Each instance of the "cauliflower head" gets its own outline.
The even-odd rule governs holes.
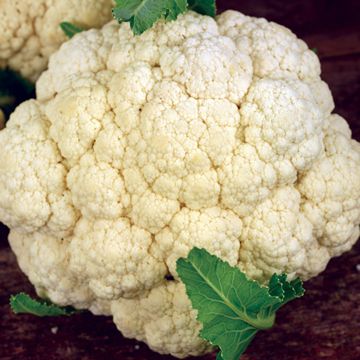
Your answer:
[[[25,77],[33,81],[37,79],[41,73],[47,66],[49,56],[56,51],[67,38],[58,25],[64,21],[73,22],[84,28],[99,27],[103,25],[111,19],[111,10],[112,0],[0,0],[0,68],[8,66],[13,69],[18,71]]]
[[[28,101],[19,106],[0,135],[0,220],[10,227],[10,243],[21,267],[35,286],[39,295],[49,297],[54,303],[90,309],[95,314],[112,315],[118,328],[125,336],[144,341],[154,350],[181,358],[210,351],[211,347],[197,336],[200,328],[176,271],[176,259],[187,255],[193,246],[205,248],[261,282],[266,282],[273,273],[285,272],[292,278],[298,276],[306,280],[323,271],[330,258],[350,249],[359,236],[360,210],[360,145],[354,139],[345,120],[332,112],[334,105],[330,91],[320,77],[320,66],[317,56],[289,30],[279,25],[228,10],[215,19],[190,12],[169,23],[159,23],[139,37],[134,37],[128,24],[107,23],[102,29],[83,32],[64,44],[50,59],[49,68],[37,81],[37,99]]]

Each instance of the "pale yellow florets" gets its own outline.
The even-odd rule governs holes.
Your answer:
[[[7,66],[17,71],[30,80],[35,81],[47,66],[49,56],[56,51],[67,38],[60,28],[60,23],[67,21],[85,29],[102,26],[111,19],[112,0],[0,0],[0,69]]]

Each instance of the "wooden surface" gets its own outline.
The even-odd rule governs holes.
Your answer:
[[[266,332],[259,334],[248,350],[242,360],[360,360],[360,243],[352,251],[339,258],[332,260],[325,272],[316,278],[306,283],[307,292],[305,297],[295,301],[288,307],[283,308],[278,315],[276,327]],[[32,292],[32,288],[26,278],[19,270],[6,242],[7,231],[5,227],[0,226],[0,360],[16,359],[55,360],[59,359],[72,360],[114,359],[125,360],[169,360],[174,358],[167,356],[161,356],[152,352],[142,343],[122,338],[109,318],[93,316],[89,314],[83,314],[68,318],[48,318],[44,319],[27,316],[15,316],[9,312],[8,301],[10,294],[22,291]],[[287,26],[307,41],[310,47],[316,47],[322,62],[323,76],[332,89],[336,104],[336,111],[347,118],[353,130],[354,137],[360,140],[360,30],[358,18],[360,11],[360,1],[356,0],[283,1],[273,0],[243,0],[223,1],[219,0],[218,9],[235,8],[253,16],[263,16]],[[209,355],[198,360],[216,359],[214,355]]]

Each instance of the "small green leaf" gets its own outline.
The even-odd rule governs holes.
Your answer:
[[[203,325],[200,336],[221,349],[216,360],[237,360],[246,349],[258,331],[271,328],[275,320],[275,312],[288,301],[303,295],[304,291],[300,280],[295,280],[291,282],[286,281],[286,275],[273,275],[269,283],[269,287],[262,286],[257,282],[249,279],[237,267],[232,267],[226,262],[210,254],[204,249],[193,248],[186,258],[180,258],[177,262],[177,273],[185,285],[187,293],[194,309],[198,310],[198,319]]]
[[[130,22],[131,29],[136,36],[141,34],[153,26],[156,22],[162,18],[168,21],[177,19],[178,15],[187,10],[187,0],[116,0],[116,6],[113,10],[113,17],[119,22]]]
[[[81,32],[85,30],[69,22],[61,22],[60,25],[60,27],[68,38],[70,39],[71,38],[76,34]]]
[[[119,23],[124,22],[130,22],[131,29],[136,36],[141,34],[150,28],[159,20],[163,18],[167,21],[176,20],[179,14],[183,13],[188,10],[188,8],[201,14],[212,16],[214,17],[216,13],[216,7],[215,0],[135,0],[116,0],[116,5],[113,9],[113,16]]]
[[[214,0],[188,0],[189,8],[190,9],[201,14],[211,16],[211,17],[215,17],[216,13],[216,1]]]
[[[10,304],[12,311],[16,314],[30,314],[35,315],[40,317],[49,316],[70,316],[79,311],[71,307],[60,307],[55,305],[48,301],[44,300],[37,300],[33,299],[28,295],[24,293],[18,293],[20,294],[10,296]]]
[[[316,54],[318,54],[318,49],[314,47],[315,48],[310,49]]]
[[[35,97],[35,88],[33,83],[24,78],[17,72],[7,68],[0,70],[0,107],[4,114],[7,120],[18,104],[28,99]]]

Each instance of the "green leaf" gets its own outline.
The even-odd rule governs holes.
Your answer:
[[[282,305],[298,297],[300,297],[304,294],[304,290],[302,286],[302,283],[300,279],[296,279],[289,283],[286,279],[286,274],[277,275],[279,274],[274,274],[271,278],[269,282],[269,292],[272,296],[276,296],[282,298]]]
[[[168,21],[176,19],[178,15],[186,11],[187,9],[187,0],[116,0],[116,6],[113,10],[113,17],[119,22],[130,22],[131,29],[136,36],[141,34],[153,26],[156,22],[162,18]]]
[[[81,32],[85,30],[69,22],[61,22],[60,25],[60,27],[68,38],[70,39],[71,38],[76,34]]]
[[[8,69],[0,69],[0,107],[4,114],[7,120],[18,104],[28,99],[35,97],[35,88],[33,83],[24,78],[18,73],[12,70]]]
[[[304,291],[300,280],[295,280],[291,282],[286,281],[286,275],[273,275],[269,283],[269,287],[262,286],[257,282],[249,279],[237,267],[232,267],[226,262],[210,254],[204,249],[193,248],[186,258],[180,258],[177,262],[177,273],[186,286],[186,291],[194,309],[198,310],[198,319],[203,325],[200,336],[221,349],[217,360],[237,360],[246,349],[258,331],[271,328],[275,320],[275,312],[285,303],[295,298],[303,295]]]
[[[168,0],[168,3],[165,16],[165,20],[168,21],[172,21],[177,19],[178,15],[187,11],[187,1],[185,0]]]
[[[176,20],[179,14],[184,13],[188,8],[201,14],[212,16],[214,17],[216,13],[216,7],[215,0],[116,0],[116,5],[113,9],[113,17],[119,22],[130,22],[131,29],[136,36],[141,34],[150,28],[159,20],[163,18],[167,21]]]
[[[190,9],[201,14],[211,16],[211,17],[215,17],[216,13],[216,1],[214,0],[188,0],[189,9]]]
[[[40,317],[49,316],[69,316],[79,311],[71,307],[61,307],[57,306],[46,300],[37,300],[33,299],[28,295],[24,293],[19,293],[20,294],[10,296],[10,304],[12,311],[16,314],[30,314],[35,315]]]

